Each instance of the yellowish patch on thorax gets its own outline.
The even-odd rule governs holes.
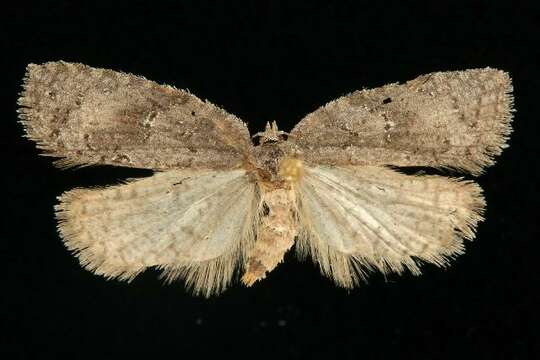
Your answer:
[[[301,160],[293,158],[286,158],[281,161],[279,169],[279,175],[285,180],[291,182],[298,182],[303,177],[304,171],[303,164]]]

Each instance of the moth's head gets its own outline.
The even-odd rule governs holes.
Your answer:
[[[253,137],[259,137],[259,144],[261,145],[265,143],[272,142],[280,142],[284,140],[284,135],[288,135],[287,133],[278,129],[276,121],[272,121],[271,123],[269,122],[266,123],[265,131],[256,133]]]

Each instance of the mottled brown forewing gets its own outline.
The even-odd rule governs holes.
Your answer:
[[[511,131],[510,127],[512,103],[512,85],[508,74],[499,70],[487,68],[462,71],[430,73],[403,84],[392,84],[373,89],[354,92],[329,103],[308,115],[292,130],[290,140],[305,150],[305,160],[313,164],[346,165],[375,165],[424,166],[459,169],[478,175],[484,166],[493,164],[492,157],[499,154],[506,145],[507,137]]]
[[[239,119],[208,102],[203,101],[185,91],[157,84],[142,77],[110,70],[93,68],[82,64],[59,62],[51,62],[41,65],[28,65],[23,92],[19,101],[22,120],[29,138],[36,141],[45,154],[63,158],[57,162],[62,167],[81,165],[108,164],[112,165],[154,169],[200,168],[223,169],[239,167],[252,147],[247,128]]]

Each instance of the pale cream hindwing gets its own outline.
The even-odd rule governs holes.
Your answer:
[[[259,197],[255,184],[248,179],[245,170],[216,171],[172,170],[155,174],[151,177],[103,189],[76,189],[65,193],[59,198],[61,202],[56,208],[60,232],[68,248],[76,252],[82,265],[98,274],[129,280],[148,267],[155,266],[164,270],[163,275],[169,280],[183,277],[195,293],[207,296],[220,292],[228,285],[237,267],[243,264],[246,252],[254,241],[254,227],[257,222]]]
[[[477,224],[482,218],[484,203],[480,187],[474,182],[435,176],[417,176],[405,175],[384,167],[367,166],[363,167],[342,167],[319,166],[307,168],[304,180],[298,189],[299,218],[302,226],[297,244],[297,251],[301,257],[310,255],[324,274],[334,279],[338,285],[350,288],[365,276],[365,270],[376,269],[384,273],[394,272],[401,273],[406,267],[415,274],[420,273],[417,261],[423,261],[442,266],[452,257],[463,252],[463,239],[472,239]]]

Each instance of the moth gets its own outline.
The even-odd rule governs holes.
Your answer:
[[[55,208],[59,232],[67,248],[77,256],[82,266],[97,274],[129,281],[150,266],[160,269],[165,280],[183,279],[194,293],[207,296],[222,292],[237,276],[249,287],[274,269],[293,245],[299,258],[311,257],[322,273],[346,289],[357,285],[372,271],[420,274],[420,262],[443,266],[464,251],[464,240],[472,240],[486,204],[480,187],[474,181],[433,175],[406,175],[399,168],[428,167],[479,175],[508,144],[513,107],[511,79],[506,72],[489,68],[430,73],[400,85],[396,83],[369,90],[356,91],[330,102],[304,117],[288,134],[279,130],[275,122],[267,123],[265,131],[253,135],[260,140],[254,145],[245,123],[220,108],[185,91],[120,72],[60,61],[28,66],[19,103],[20,120],[28,137],[47,155],[60,158],[55,163],[62,168],[105,164],[155,170],[153,176],[103,188],[79,188],[62,193]]]

